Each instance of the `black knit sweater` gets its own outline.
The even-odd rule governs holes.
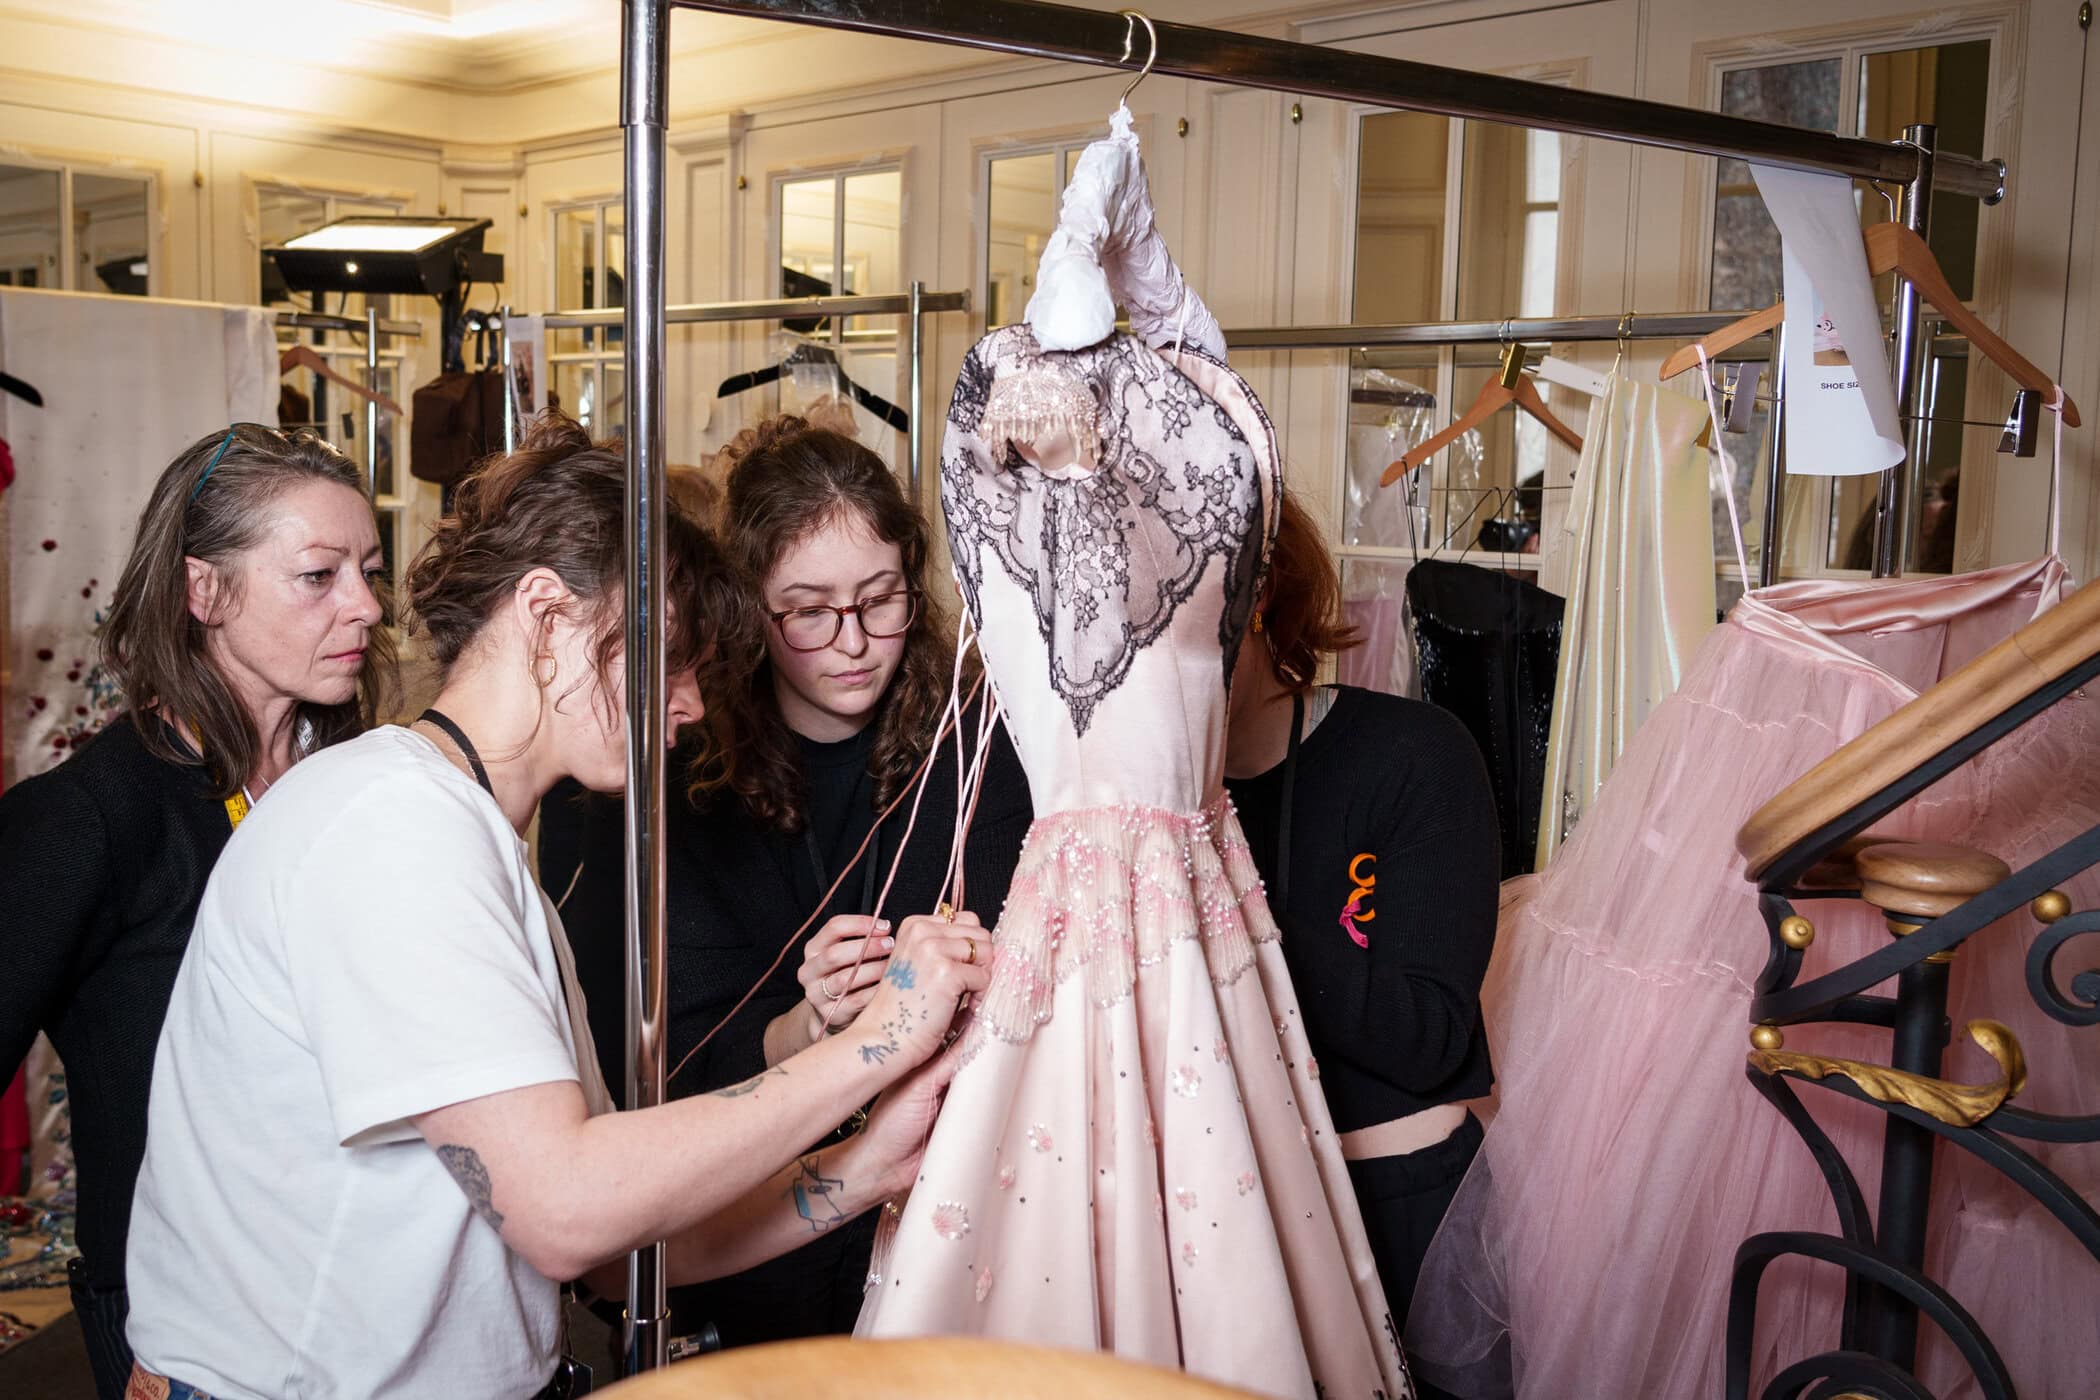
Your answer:
[[[701,1093],[746,1079],[763,1069],[766,1025],[801,1000],[799,943],[765,973],[874,824],[874,785],[866,770],[874,726],[852,740],[800,746],[809,793],[807,832],[781,833],[758,823],[732,793],[693,803],[674,793],[666,816],[668,1057],[675,1067],[755,983],[764,986],[669,1083],[672,1098]],[[562,909],[602,1066],[616,1101],[624,1094],[623,834],[619,800],[557,791],[542,805],[539,849],[542,886],[557,897],[576,880]],[[850,1330],[857,1315],[876,1216],[870,1213],[792,1253],[729,1279],[673,1291],[674,1328],[684,1333],[712,1322],[728,1346]],[[992,927],[1000,911],[1033,812],[1025,777],[1003,727],[996,730],[964,856],[966,907]],[[881,915],[898,925],[909,915],[935,913],[955,826],[955,755],[952,737],[932,763],[923,804]],[[809,931],[833,915],[868,912],[866,873],[879,891],[902,842],[911,803],[908,795],[870,846],[877,862],[852,869]],[[975,722],[962,726],[974,747]]]
[[[1284,951],[1337,1131],[1349,1132],[1437,1105],[1485,1095],[1494,1083],[1478,1000],[1497,929],[1499,852],[1496,809],[1478,746],[1462,723],[1435,706],[1351,687],[1338,687],[1333,707],[1301,745],[1293,793],[1287,889],[1278,894],[1282,767],[1228,785],[1282,931]],[[1360,948],[1341,919],[1361,888],[1354,924],[1369,946]]]
[[[122,1286],[131,1199],[143,1154],[153,1057],[174,984],[208,877],[232,830],[227,813],[197,766],[172,764],[150,754],[129,715],[117,719],[57,768],[26,780],[0,796],[0,906],[7,930],[0,960],[0,1079],[20,1064],[40,1029],[49,1035],[66,1069],[79,1188],[78,1241],[91,1283],[101,1287]]]

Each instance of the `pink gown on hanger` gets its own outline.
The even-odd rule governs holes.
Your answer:
[[[1734,1251],[1749,1234],[1774,1230],[1838,1231],[1830,1194],[1802,1139],[1745,1079],[1749,999],[1769,945],[1734,837],[1743,820],[1808,768],[2061,599],[2066,575],[2055,559],[1942,579],[1788,583],[1748,595],[1701,646],[1678,692],[1651,714],[1551,867],[1508,889],[1483,1011],[1494,1034],[1500,1109],[1425,1263],[1406,1337],[1422,1379],[1470,1397],[1715,1397],[1723,1393],[1725,1318]],[[1944,1145],[1936,1154],[1926,1271],[1976,1315],[2009,1365],[2023,1400],[2091,1400],[2100,1359],[2100,1267],[2038,1203],[1970,1155]],[[2020,868],[2100,821],[2100,697],[2075,692],[1871,827],[1877,834],[1974,845]],[[2100,1112],[2100,1027],[2076,1029],[2045,1016],[2025,986],[2024,956],[2039,927],[2023,910],[1969,939],[1954,961],[1944,1078],[1984,1084],[1998,1071],[1961,1031],[1972,1017],[1999,1018],[2016,1031],[2031,1069],[2024,1107],[2070,1115]],[[1761,1289],[1751,1394],[1783,1366],[1835,1346],[1843,1296],[1839,1271],[1794,1260],[1775,1265]],[[1871,1206],[1877,1198],[1884,1114],[1802,1083],[1795,1090],[1841,1148]],[[1882,916],[1857,902],[1803,902],[1817,932],[1797,985],[1886,944]],[[1888,1063],[1886,1030],[1812,1025],[1786,1029],[1786,1048]],[[1942,1400],[1976,1395],[1958,1355],[1929,1322],[1921,1325],[1920,1375]],[[2100,1147],[2021,1143],[2089,1199],[2100,1200]],[[2089,870],[2067,885],[2075,909],[2094,907],[2100,876]],[[2060,959],[2059,984],[2093,960],[2075,945]]]
[[[1273,432],[1245,382],[1201,352],[1160,353],[1125,335],[1072,354],[1045,354],[1021,325],[992,333],[969,354],[956,387],[943,463],[943,496],[956,572],[1038,811],[995,930],[991,983],[963,1030],[965,1055],[892,1236],[878,1242],[858,1335],[972,1334],[1115,1353],[1276,1396],[1401,1397],[1411,1393],[1264,895],[1222,784],[1227,682],[1255,600],[1281,488]]]

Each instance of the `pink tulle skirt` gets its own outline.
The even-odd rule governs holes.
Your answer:
[[[1551,868],[1508,889],[1484,1010],[1495,1041],[1500,1102],[1477,1161],[1430,1251],[1406,1331],[1419,1376],[1468,1396],[1680,1398],[1722,1395],[1726,1306],[1734,1251],[1753,1232],[1838,1229],[1829,1192],[1804,1143],[1745,1079],[1749,999],[1769,943],[1733,840],[1742,821],[1799,774],[2061,598],[2064,571],[2048,561],[1942,580],[1784,585],[1748,596],[1699,651],[1678,693],[1651,715]],[[2090,1400],[2100,1381],[2100,1266],[2031,1198],[1966,1153],[1942,1143],[1935,1160],[1927,1270],[1979,1319],[2009,1365],[2023,1400]],[[2100,696],[2069,697],[1872,827],[1893,837],[1967,843],[2022,867],[2100,820]],[[1946,1078],[1987,1083],[1998,1070],[1961,1032],[1974,1016],[2006,1021],[2023,1043],[2031,1070],[2024,1106],[2064,1114],[2100,1113],[2100,1028],[2074,1029],[2044,1015],[2025,987],[2024,955],[2038,928],[2023,910],[1967,940],[1953,967]],[[1751,1393],[1785,1365],[1836,1345],[1843,1283],[1836,1268],[1793,1260],[1773,1266],[1761,1288]],[[1798,981],[1805,982],[1886,944],[1882,918],[1854,900],[1802,903],[1818,932]],[[1796,1091],[1847,1157],[1870,1204],[1876,1200],[1884,1114],[1803,1084]],[[1888,1062],[1888,1032],[1865,1027],[1789,1027],[1786,1048]],[[1921,1378],[1946,1400],[1977,1393],[1956,1353],[1928,1322],[1921,1327]],[[2100,1198],[2100,1146],[2022,1143],[2090,1200]],[[2090,871],[2067,887],[2078,909],[2095,905],[2100,883]]]
[[[1383,1296],[1259,881],[1230,805],[1222,798],[1201,816],[1122,806],[1042,816],[1032,828],[996,931],[991,983],[964,1030],[967,1060],[952,1084],[911,1194],[878,1241],[858,1336],[971,1334],[1115,1353],[1275,1396],[1402,1397],[1409,1393]]]

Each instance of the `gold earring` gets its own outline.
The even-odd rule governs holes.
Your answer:
[[[531,671],[537,687],[543,689],[551,685],[555,677],[556,663],[550,652],[541,652],[533,661]],[[547,674],[543,677],[540,673],[540,662],[547,662]]]
[[[1258,609],[1253,616],[1251,630],[1256,634],[1262,633],[1264,629],[1263,613]]]

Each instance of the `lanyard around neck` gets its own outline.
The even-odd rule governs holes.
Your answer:
[[[458,724],[438,710],[431,708],[420,714],[418,722],[427,722],[445,733],[459,749],[466,760],[478,784],[493,797],[493,787],[485,767],[475,747]]]

